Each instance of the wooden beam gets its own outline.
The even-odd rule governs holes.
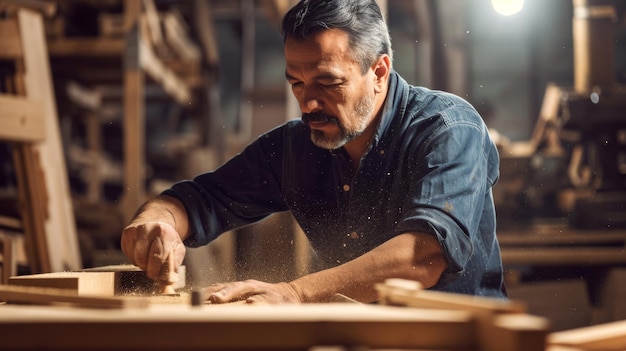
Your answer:
[[[140,47],[142,27],[139,20],[141,1],[125,1],[124,6],[127,31],[125,40],[123,88],[124,94],[123,102],[124,108],[124,191],[121,201],[121,212],[124,217],[125,222],[129,222],[140,205],[146,200],[145,177],[145,115],[144,100],[145,76],[140,63]]]
[[[45,137],[45,127],[44,110],[42,104],[37,101],[18,96],[4,94],[0,94],[0,139],[4,140],[24,142],[35,142],[43,141]]]

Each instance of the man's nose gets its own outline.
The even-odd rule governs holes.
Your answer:
[[[302,94],[299,100],[300,108],[303,113],[310,113],[318,111],[322,109],[322,103],[317,94],[316,94],[309,89],[306,89]]]

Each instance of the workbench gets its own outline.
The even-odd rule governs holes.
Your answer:
[[[351,304],[269,305],[209,305],[199,306],[162,304],[139,309],[92,309],[51,306],[0,305],[0,349],[5,350],[161,350],[279,350],[306,350],[317,345],[365,346],[379,348],[425,348],[459,350],[472,349],[474,341],[472,328],[466,328],[471,316],[468,312],[418,310],[399,307]]]

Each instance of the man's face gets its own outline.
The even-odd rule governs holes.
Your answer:
[[[351,58],[347,34],[341,30],[333,29],[320,32],[304,41],[298,41],[288,37],[285,43],[286,76],[303,114],[302,119],[311,128],[311,140],[320,147],[328,149],[337,149],[361,135],[374,119],[375,93],[373,80],[375,76],[370,68],[366,74],[362,75],[360,65]]]

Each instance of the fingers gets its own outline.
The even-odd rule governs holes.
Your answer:
[[[168,265],[168,259],[170,255],[173,255],[174,266],[176,270],[183,262],[186,250],[178,234],[172,226],[168,224],[160,222],[147,222],[139,224],[131,224],[123,230],[121,243],[123,251],[133,264],[145,271],[148,277],[155,280],[159,280],[164,267]]]
[[[154,280],[161,280],[161,272],[166,265],[167,261],[166,262],[167,252],[164,248],[164,243],[162,237],[157,236],[152,240],[150,242],[150,246],[146,257],[147,263],[145,270],[147,276]]]
[[[219,304],[224,303],[242,300],[244,300],[251,294],[252,290],[250,284],[250,280],[246,282],[235,282],[214,284],[208,287],[206,287],[204,291],[206,300],[210,302]]]
[[[204,293],[205,299],[209,302],[218,304],[239,301],[244,301],[247,303],[300,303],[300,298],[288,283],[278,283],[274,284],[253,280],[214,284],[205,288]]]
[[[129,259],[133,264],[139,266],[135,258],[135,245],[137,241],[137,232],[135,227],[127,227],[122,231],[121,244],[121,248],[123,252]]]

